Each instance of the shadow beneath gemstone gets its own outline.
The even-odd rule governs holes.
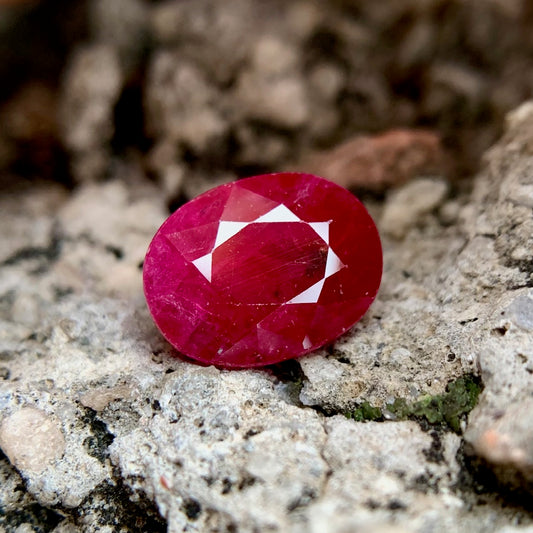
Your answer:
[[[289,383],[302,383],[305,377],[300,364],[295,358],[278,363],[263,367],[263,369],[271,374],[281,382],[286,384]]]

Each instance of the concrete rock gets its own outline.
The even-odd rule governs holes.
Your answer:
[[[113,443],[111,457],[119,463],[125,478],[135,480],[140,475],[150,478],[150,488],[172,530],[182,529],[193,517],[199,530],[221,525],[241,524],[242,529],[285,527],[292,521],[286,515],[287,507],[318,494],[327,474],[327,467],[319,452],[325,434],[319,418],[311,411],[303,411],[279,400],[274,382],[268,376],[250,372],[236,374],[212,369],[188,368],[185,363],[167,377],[158,398],[162,410],[156,416],[141,422],[141,429],[120,437]],[[271,511],[266,515],[255,503],[261,500]],[[193,391],[202,390],[200,399]]]
[[[0,516],[0,528],[6,531],[18,531],[16,527],[23,531],[34,531],[34,528],[39,526],[51,530],[64,518],[57,513],[48,510],[37,503],[24,489],[23,481],[15,469],[10,463],[6,457],[2,456],[0,459],[0,480],[2,488],[0,492],[0,505],[2,509],[2,513]]]
[[[489,156],[487,169],[477,178],[474,197],[458,197],[459,213],[443,225],[439,209],[447,190],[443,182],[415,181],[405,187],[439,189],[429,202],[422,202],[423,223],[409,223],[401,242],[384,233],[385,275],[379,297],[363,320],[331,346],[305,358],[266,369],[227,371],[197,365],[178,357],[158,333],[143,302],[140,261],[153,234],[166,215],[165,194],[123,169],[127,179],[82,186],[69,197],[53,201],[44,193],[33,196],[45,230],[42,234],[21,214],[0,208],[0,228],[6,256],[0,267],[0,445],[13,466],[4,460],[6,487],[0,494],[7,507],[36,505],[55,515],[57,531],[111,530],[118,523],[151,531],[274,530],[293,532],[402,531],[454,530],[480,532],[531,524],[531,513],[493,495],[495,486],[486,487],[480,504],[477,481],[464,456],[468,443],[506,481],[530,479],[531,457],[528,407],[532,388],[529,350],[532,325],[528,262],[508,261],[509,252],[529,243],[524,233],[509,234],[509,248],[496,241],[511,219],[526,228],[529,220],[510,194],[499,194],[524,168],[526,113]],[[420,416],[418,421],[392,421],[391,401],[402,400],[405,406],[437,404],[465,374],[481,375],[485,389],[467,424],[464,410],[457,425]],[[24,425],[12,423],[29,413],[55,444],[44,455],[28,454],[40,440],[27,440]],[[341,415],[362,412],[380,408],[379,422],[356,421]],[[4,495],[12,488],[18,472],[25,483],[24,495]],[[379,222],[395,200],[391,197],[373,209]],[[21,254],[33,243],[52,251]],[[409,211],[415,201],[396,203]]]
[[[472,414],[466,438],[482,456],[498,465],[507,462],[507,468],[497,468],[497,472],[507,481],[514,476],[514,483],[520,483],[520,478],[531,479],[529,449],[522,447],[529,432],[516,418],[524,405],[524,400],[533,390],[530,347],[531,281],[531,265],[533,260],[530,230],[533,220],[522,191],[533,183],[529,167],[532,136],[533,108],[529,102],[511,114],[508,120],[508,128],[502,140],[487,156],[485,172],[477,181],[474,193],[474,209],[467,212],[471,232],[475,235],[474,240],[483,238],[491,248],[491,261],[496,269],[493,278],[484,283],[485,293],[492,287],[493,301],[488,317],[485,337],[478,340],[479,363],[486,388],[479,405]],[[522,250],[518,261],[515,256],[516,250]],[[481,231],[487,237],[480,237]]]
[[[122,181],[112,181],[100,187],[90,184],[78,190],[71,200],[58,214],[63,234],[66,239],[65,247],[71,249],[53,266],[62,278],[62,285],[70,286],[83,285],[91,280],[106,293],[127,294],[131,293],[132,287],[140,288],[140,269],[148,242],[164,219],[166,211],[163,204],[163,199],[155,196],[155,190],[147,184],[139,188],[134,197]],[[94,246],[100,247],[104,253],[93,254],[88,251]]]

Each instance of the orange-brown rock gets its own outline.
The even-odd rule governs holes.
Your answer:
[[[423,175],[445,175],[445,159],[443,149],[438,135],[433,132],[425,130],[393,130],[374,136],[357,136],[330,150],[311,156],[299,166],[309,172],[320,175],[348,188],[364,189],[379,192],[391,187],[404,183],[415,177]]]

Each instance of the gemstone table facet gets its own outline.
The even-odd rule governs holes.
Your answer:
[[[165,221],[152,240],[146,255],[143,272],[145,293],[150,312],[163,335],[179,352],[202,362],[225,367],[250,367],[270,364],[308,353],[337,338],[362,317],[376,296],[382,273],[382,252],[378,232],[367,210],[350,192],[322,178],[302,173],[279,173],[248,178],[214,188],[182,206]]]

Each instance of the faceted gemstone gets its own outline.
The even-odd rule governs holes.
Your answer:
[[[214,188],[181,207],[165,221],[152,240],[144,261],[144,289],[149,308],[158,327],[169,342],[182,353],[196,360],[225,367],[250,367],[270,364],[305,354],[335,339],[360,319],[376,296],[382,274],[382,251],[377,229],[363,205],[348,191],[322,178],[302,173],[281,173],[248,178]]]

